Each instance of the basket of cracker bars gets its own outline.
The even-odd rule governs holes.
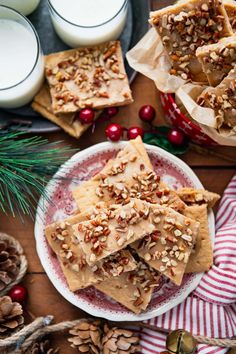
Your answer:
[[[223,145],[236,146],[236,32],[236,5],[235,1],[227,0],[223,1],[219,0],[181,0],[173,5],[151,13],[149,22],[153,26],[149,31],[135,47],[127,53],[127,58],[131,66],[154,81],[161,94],[162,105],[169,120],[187,133],[194,142],[207,145],[218,144]]]

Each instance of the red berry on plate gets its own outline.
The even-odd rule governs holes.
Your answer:
[[[107,138],[112,141],[115,142],[120,140],[122,136],[123,132],[123,127],[118,124],[114,123],[112,123],[106,127],[105,133]]]
[[[150,123],[154,120],[156,113],[156,112],[153,106],[149,105],[145,105],[141,107],[139,111],[139,116],[141,120],[146,122]]]
[[[119,110],[118,107],[108,107],[104,109],[104,113],[110,117],[110,118],[114,116],[118,113]]]
[[[175,129],[170,129],[170,131],[168,133],[167,138],[171,144],[172,143],[173,145],[177,145],[179,146],[183,144],[185,139],[185,135],[179,130]]]
[[[134,139],[138,136],[141,136],[142,139],[144,135],[144,129],[140,127],[136,126],[138,127],[132,127],[128,129],[127,133],[127,137],[130,141],[130,139]]]
[[[24,286],[20,285],[15,285],[9,292],[8,294],[12,300],[13,302],[17,302],[22,303],[26,300],[27,296],[27,290]]]
[[[90,108],[86,108],[82,109],[82,110],[78,112],[78,117],[81,122],[81,123],[86,124],[91,124],[93,122],[95,114],[93,110]]]

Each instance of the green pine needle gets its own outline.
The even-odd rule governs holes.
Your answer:
[[[0,210],[8,215],[9,211],[14,217],[18,213],[22,218],[24,214],[33,217],[39,194],[44,194],[44,188],[47,181],[57,170],[61,164],[65,162],[74,150],[69,147],[63,147],[59,146],[61,141],[49,143],[48,140],[37,136],[33,137],[21,137],[25,132],[8,132],[0,131]]]

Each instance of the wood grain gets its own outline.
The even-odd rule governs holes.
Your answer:
[[[55,316],[55,321],[69,320],[84,316],[83,312],[79,310],[70,304],[58,293],[49,280],[44,272],[37,255],[35,247],[34,232],[34,224],[32,220],[26,219],[24,224],[17,218],[8,217],[0,214],[0,231],[6,232],[16,237],[22,243],[29,261],[29,270],[24,282],[29,291],[29,298],[25,309],[37,316],[51,314]],[[214,156],[199,154],[193,151],[188,151],[185,155],[181,157],[187,164],[191,166],[206,188],[218,193],[222,194],[225,188],[236,171],[236,161],[228,162],[223,159]],[[140,107],[145,104],[151,104],[156,108],[157,114],[155,122],[158,126],[166,123],[160,104],[158,93],[153,82],[141,75],[138,75],[132,85],[132,89],[134,98],[134,103],[130,106],[121,108],[118,115],[113,121],[128,127],[141,124],[137,114]],[[70,145],[81,150],[92,145],[105,140],[104,130],[107,123],[97,125],[94,135],[89,129],[78,141],[74,139],[62,132],[45,135],[50,141],[63,140],[63,145]],[[76,351],[68,346],[63,335],[59,334],[54,336],[55,345],[62,347],[60,353],[65,354],[75,353]],[[236,148],[220,147],[213,150],[219,153],[226,154],[236,160]],[[159,0],[157,1],[152,1],[152,8],[159,8],[167,5],[172,2],[168,0]]]

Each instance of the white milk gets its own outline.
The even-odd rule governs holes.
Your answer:
[[[118,38],[124,28],[127,12],[127,3],[122,9],[122,6],[127,2],[124,0],[50,0],[52,7],[51,15],[53,24],[56,31],[60,38],[67,44],[72,47],[93,45]]]
[[[30,101],[40,88],[42,84],[44,75],[43,60],[41,52],[38,53],[38,48],[36,37],[31,31],[22,24],[13,20],[3,19],[0,18],[0,99],[0,107],[5,108],[14,108],[22,106]]]
[[[34,11],[38,5],[40,1],[41,0],[0,0],[0,5],[4,5],[12,8],[18,11],[24,15],[28,15]]]

